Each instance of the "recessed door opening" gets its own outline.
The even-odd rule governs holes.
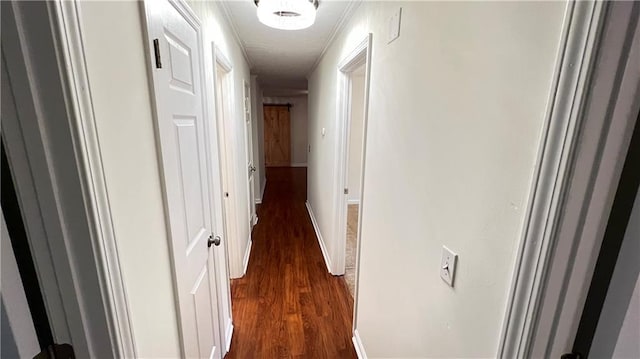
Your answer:
[[[352,297],[355,297],[356,265],[357,241],[358,236],[359,220],[360,194],[361,196],[360,186],[362,179],[363,130],[364,120],[365,98],[365,64],[362,64],[350,74],[351,84],[349,98],[351,98],[346,157],[347,157],[347,208],[346,231],[345,272],[344,278],[346,282]]]
[[[214,51],[215,83],[215,105],[218,140],[219,159],[220,163],[223,204],[224,224],[226,239],[225,253],[227,258],[228,271],[230,278],[238,278],[244,276],[243,255],[239,235],[239,230],[237,222],[237,209],[244,207],[237,202],[234,164],[235,160],[232,135],[233,131],[232,100],[232,65],[219,49],[214,47]]]
[[[354,301],[352,321],[352,330],[356,332],[355,326],[357,309],[359,254],[362,243],[361,224],[363,215],[365,167],[368,109],[368,93],[372,38],[370,33],[338,65],[339,74],[337,95],[338,113],[338,150],[336,154],[336,183],[337,191],[335,199],[336,217],[336,224],[335,230],[337,241],[335,259],[330,270],[334,275],[344,275],[344,281]]]

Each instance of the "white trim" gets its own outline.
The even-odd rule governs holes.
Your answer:
[[[251,251],[252,247],[252,243],[251,234],[250,232],[249,237],[247,244],[247,247],[245,251],[243,262],[243,272],[242,276],[246,275],[246,274],[248,267]]]
[[[17,111],[21,122],[16,125],[4,118],[9,160],[14,166],[18,195],[35,263],[55,341],[72,343],[77,357],[92,357],[100,354],[116,357],[136,356],[128,310],[113,231],[102,171],[101,158],[93,121],[93,109],[85,63],[77,4],[57,1],[25,6],[16,2],[3,4],[3,20],[9,20],[8,32],[3,33],[3,54],[7,60],[7,70],[11,76]],[[55,122],[56,131],[50,130]],[[37,49],[33,46],[37,37]]]
[[[212,45],[213,59],[214,64],[216,63],[221,65],[225,71],[225,72],[229,73],[233,70],[233,66],[232,63],[229,58],[216,44],[212,42],[211,45]]]
[[[347,199],[347,204],[350,205],[358,205],[360,204],[360,200],[358,199]]]
[[[233,36],[240,48],[243,54],[243,56],[248,65],[249,68],[252,68],[253,66],[246,51],[245,45],[242,41],[238,31],[235,23],[226,3],[227,2],[221,1],[214,1],[220,7],[225,18],[228,24],[232,31]]]
[[[576,151],[575,164],[563,210],[565,215],[560,218],[557,243],[554,251],[535,334],[535,341],[530,352],[532,357],[557,357],[571,350],[579,324],[615,195],[640,106],[640,69],[637,65],[640,61],[640,26],[638,22],[640,4],[632,2],[608,2],[596,61],[584,111],[583,122]]]
[[[226,219],[221,169],[221,161],[219,147],[218,131],[216,111],[215,74],[216,70],[215,66],[207,65],[208,58],[206,58],[204,68],[205,95],[207,99],[205,106],[208,114],[206,123],[207,135],[207,142],[210,168],[209,169],[212,192],[212,223],[215,223],[215,235],[222,237],[222,243],[214,251],[216,274],[216,286],[218,290],[218,310],[220,341],[221,345],[232,339],[224,336],[229,328],[233,329],[232,320],[232,306],[228,249],[228,239],[226,227]],[[206,49],[210,45],[212,49],[212,56],[215,55],[215,44],[210,44],[205,37],[202,47]],[[216,64],[215,59],[211,58],[211,64]],[[229,351],[228,345],[222,355]]]
[[[305,203],[318,241],[328,272],[331,273],[331,261],[329,257],[317,222],[316,218],[309,202],[307,200]]]
[[[368,357],[360,337],[359,334],[358,330],[356,328],[353,333],[352,341],[358,358],[361,359],[367,359]]]
[[[332,257],[333,267],[332,273],[340,275],[345,273],[346,227],[347,205],[348,195],[344,193],[344,188],[348,188],[348,165],[351,113],[351,72],[365,64],[365,77],[363,123],[362,130],[363,135],[362,152],[359,160],[362,170],[360,178],[361,183],[359,196],[362,201],[363,195],[364,169],[365,165],[364,160],[366,152],[366,138],[368,118],[368,101],[369,93],[372,34],[369,33],[340,62],[337,69],[338,82],[337,97],[336,132],[339,136],[334,159],[336,173],[334,187],[336,189],[333,206],[335,215],[333,231],[336,244]],[[359,218],[362,218],[362,206],[359,206]],[[359,227],[357,241],[358,244],[361,230]]]
[[[29,78],[33,72],[29,52],[23,49],[27,24],[22,23],[24,10],[19,7],[24,3],[12,2],[2,2],[2,62],[11,78],[11,83],[4,76],[2,83],[2,102],[11,93],[15,106],[16,115],[4,117],[4,113],[10,108],[6,103],[2,105],[3,114],[1,127],[7,158],[11,167],[16,192],[43,297],[54,338],[57,342],[71,342],[73,337],[75,350],[88,355],[86,339],[84,335],[77,301],[62,295],[65,291],[75,292],[70,268],[65,264],[71,260],[65,246],[56,200],[53,195],[55,189],[52,176],[49,171],[47,154],[48,150],[42,140],[42,130],[37,122],[41,110],[37,108],[38,87],[34,86]],[[41,173],[37,177],[32,173]]]
[[[255,199],[256,204],[261,204],[263,200],[264,196],[264,194],[266,187],[266,181],[267,183],[266,179],[262,184],[261,193],[260,192],[260,197]]]
[[[117,357],[131,357],[136,355],[135,344],[123,276],[120,265],[117,244],[107,189],[92,100],[80,23],[79,10],[76,2],[55,2],[54,12],[58,20],[61,39],[59,43],[64,52],[65,68],[69,83],[71,100],[73,106],[75,123],[74,141],[76,146],[85,202],[92,240],[96,258],[101,290],[103,294],[108,318],[111,338],[114,343]]]
[[[234,326],[232,322],[230,321],[227,326],[225,332],[225,353],[228,353],[230,350],[232,339],[233,334],[234,330]]]
[[[229,193],[229,197],[223,197],[223,208],[228,256],[229,274],[230,278],[239,278],[243,276],[243,254],[238,247],[238,235],[241,231],[239,227],[237,212],[239,205],[236,201],[236,175],[234,166],[236,155],[230,143],[230,133],[227,126],[231,126],[234,122],[235,114],[233,103],[235,96],[233,85],[233,66],[230,60],[215,43],[211,41],[212,63],[213,78],[212,76],[214,113],[218,137],[218,147],[220,162],[222,185],[223,192]],[[219,95],[216,90],[218,78],[216,68],[219,64],[226,73],[226,92],[223,104],[224,108],[220,111],[217,107]],[[222,119],[218,116],[222,110]]]
[[[304,163],[292,163],[291,162],[290,167],[306,167],[309,165],[306,162]]]
[[[337,35],[341,33],[343,29],[351,18],[355,12],[360,6],[363,2],[363,0],[355,0],[349,2],[343,13],[333,29],[331,34],[328,38],[321,52],[312,66],[310,70],[305,77],[308,79],[315,70],[324,57],[330,46],[333,42]]]
[[[602,2],[569,2],[566,7],[562,40],[547,111],[527,212],[524,222],[511,285],[498,352],[499,358],[514,358],[527,357],[535,329],[535,322],[543,291],[546,274],[549,268],[550,254],[556,239],[558,218],[562,215],[562,206],[572,165],[572,154],[575,147],[579,129],[580,113],[584,104],[584,94],[586,90],[603,7]]]

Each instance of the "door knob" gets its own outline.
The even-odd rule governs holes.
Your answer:
[[[207,247],[211,247],[212,245],[219,246],[221,242],[221,237],[219,236],[215,236],[215,238],[212,238],[212,235],[210,235],[207,242]]]

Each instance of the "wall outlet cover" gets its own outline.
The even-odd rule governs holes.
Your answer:
[[[457,260],[457,254],[455,253],[445,246],[443,246],[442,250],[442,254],[440,266],[440,276],[443,280],[447,284],[452,287],[454,286],[454,282],[455,272]]]

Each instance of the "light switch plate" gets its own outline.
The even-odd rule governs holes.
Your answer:
[[[402,8],[400,6],[388,20],[388,35],[387,42],[390,43],[399,37],[400,33],[400,29],[401,19]]]
[[[440,276],[449,286],[453,287],[454,283],[455,272],[457,260],[457,255],[455,253],[445,246],[443,246],[442,253],[440,268]]]

